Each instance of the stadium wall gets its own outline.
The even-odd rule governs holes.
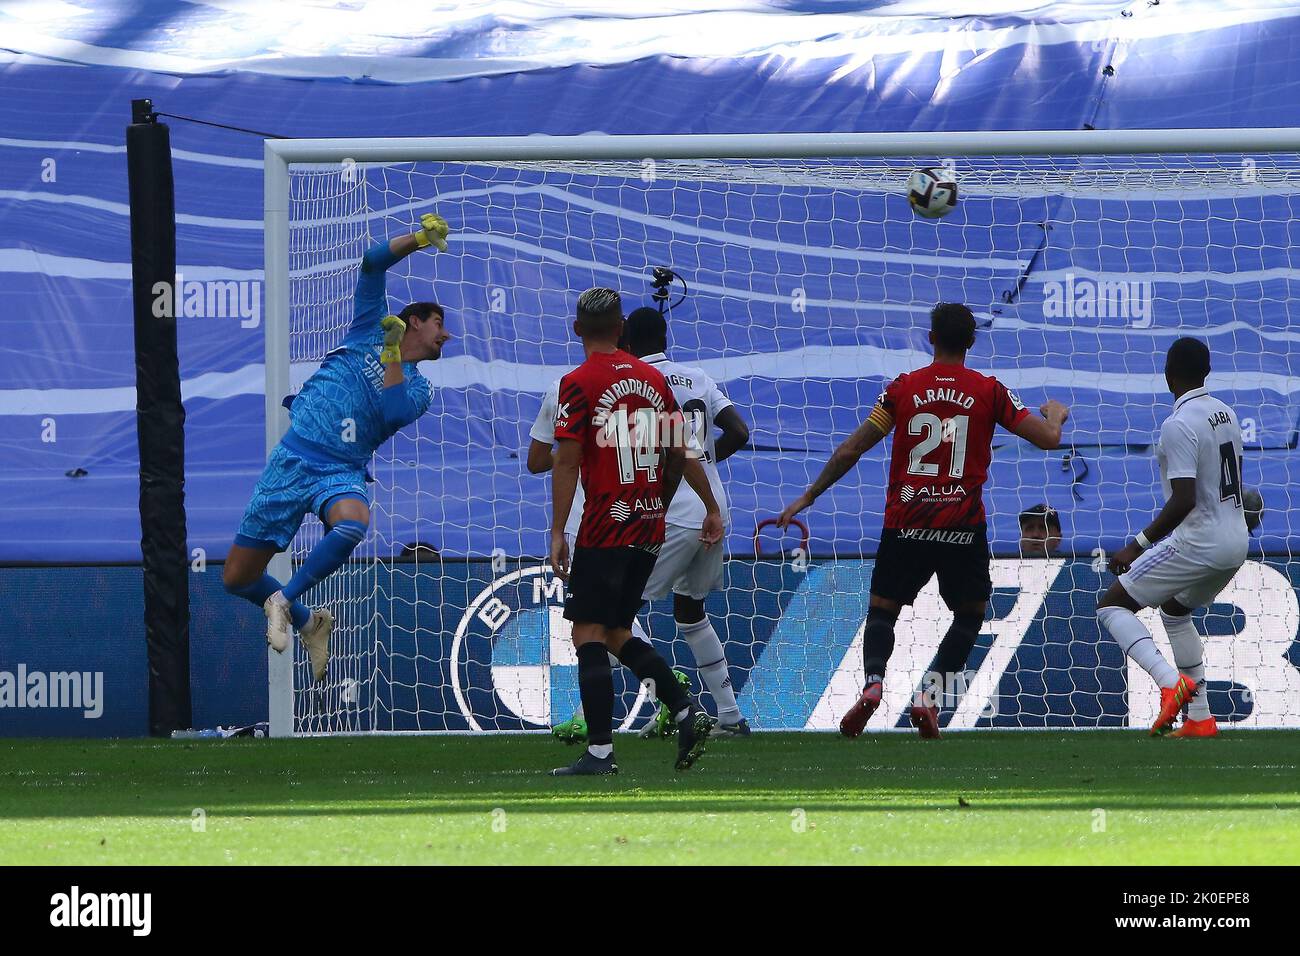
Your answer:
[[[521,730],[542,728],[550,714],[568,713],[577,700],[576,672],[567,643],[549,631],[559,588],[541,565],[527,559],[506,564],[481,561],[378,566],[378,678],[353,693],[359,727],[410,731]],[[0,736],[115,737],[147,733],[147,685],[139,566],[0,569]],[[968,688],[958,688],[944,716],[947,727],[1143,727],[1155,713],[1148,680],[1131,672],[1115,644],[1099,635],[1093,609],[1104,575],[1091,558],[995,559],[991,620],[970,661],[976,675]],[[724,638],[741,705],[757,728],[830,730],[839,714],[831,702],[856,693],[861,658],[855,639],[865,613],[872,560],[798,561],[779,559],[728,561],[728,588],[710,597],[708,607]],[[1221,720],[1241,726],[1300,726],[1300,561],[1252,559],[1217,603],[1197,615],[1197,627],[1206,635],[1211,707]],[[196,726],[243,725],[266,719],[266,658],[258,609],[224,594],[217,565],[191,575],[193,707]],[[901,621],[896,666],[924,671],[947,618],[932,584],[919,599],[911,622]],[[670,641],[674,632],[670,602],[656,602],[643,618],[656,640]],[[649,704],[636,705],[635,687],[623,687],[620,719],[632,727],[651,715]],[[909,683],[895,680],[887,704],[898,727]],[[313,693],[338,695],[338,681],[300,698],[299,715],[311,714]],[[682,642],[662,645],[686,668],[693,664]]]
[[[0,5],[0,121],[0,332],[8,346],[0,361],[0,489],[19,502],[0,541],[0,562],[67,564],[139,561],[138,478],[130,326],[130,247],[122,132],[129,100],[148,96],[164,111],[289,136],[662,134],[1076,129],[1300,126],[1300,12],[1286,0],[1227,5],[1211,0],[1153,4],[983,3],[978,16],[935,18],[909,5],[848,11],[800,0],[734,0],[725,12],[671,17],[631,14],[626,4],[596,3],[581,14],[488,1],[456,11],[408,8],[378,20],[364,5],[336,4],[349,29],[322,33],[311,25],[321,9],[250,8],[158,0],[144,17],[135,0],[94,0],[69,17],[63,5]],[[179,331],[187,414],[186,477],[189,543],[221,558],[264,461],[261,316],[263,183],[261,136],[174,120],[179,269],[188,283],[241,284],[239,308],[193,309]],[[1083,507],[1058,464],[998,465],[1015,485],[1048,489],[1010,509],[1040,501],[1078,511],[1073,533],[1116,538],[1147,519],[1150,456],[1113,452],[1088,457],[1095,494]],[[1223,336],[1214,346],[1249,371],[1282,362],[1291,285],[1283,240],[1267,290],[1228,274],[1229,285],[1185,287],[1242,323],[1284,335],[1263,341],[1244,328]],[[1270,504],[1267,549],[1300,552],[1300,537],[1285,517],[1300,479],[1295,447],[1296,400],[1270,391],[1241,402],[1270,424],[1269,451],[1248,452],[1247,468]],[[803,488],[803,460],[778,470],[767,453],[735,456],[728,466],[766,496],[734,503],[763,518]],[[449,512],[443,555],[484,555],[511,544],[465,528],[506,533],[513,518],[500,497],[462,521]],[[476,430],[491,467],[509,482],[527,420]],[[485,314],[478,295],[470,308],[455,308],[453,357],[490,361],[517,336],[467,337],[465,317]],[[1226,219],[1208,242],[1172,223],[1166,250],[1228,251],[1253,230]],[[450,388],[438,409],[484,422],[514,396]],[[857,425],[856,367],[817,389],[844,409],[825,442]],[[736,379],[728,394],[744,408],[774,407],[775,385]],[[1110,414],[1108,401],[1100,413],[1137,443],[1148,440],[1153,412]],[[1154,354],[1153,337],[1185,324],[1173,309],[1133,339],[1132,353]],[[1063,375],[1089,356],[1054,341],[1048,348]],[[532,480],[508,499],[534,508],[545,492]],[[859,489],[842,483],[831,493],[863,512]],[[295,20],[292,56],[283,49],[286,15]],[[443,476],[430,471],[423,486],[440,488]],[[816,542],[844,554],[845,540]]]

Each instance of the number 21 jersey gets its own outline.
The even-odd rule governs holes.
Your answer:
[[[990,463],[993,432],[996,424],[1012,431],[1029,413],[1016,396],[996,379],[960,365],[934,363],[918,370],[900,375],[889,384],[869,417],[884,432],[894,429],[884,527],[892,529],[921,528],[974,528],[986,520],[981,494]]]

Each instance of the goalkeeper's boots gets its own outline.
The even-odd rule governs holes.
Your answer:
[[[585,749],[574,763],[569,766],[554,769],[550,771],[550,776],[583,776],[587,775],[596,776],[617,774],[619,769],[612,752],[606,757],[598,757],[592,754],[589,749]]]
[[[861,735],[869,719],[880,705],[883,689],[881,682],[875,682],[865,687],[858,699],[840,721],[840,731],[843,736],[850,738],[855,738]]]
[[[666,705],[661,704],[655,718],[642,729],[639,736],[644,739],[655,738],[665,738],[673,736],[677,731],[677,726],[669,709]],[[679,684],[689,692],[690,684],[690,676],[679,670],[674,670],[673,674]]]
[[[575,713],[568,720],[553,727],[552,732],[553,736],[569,745],[587,742],[587,725],[583,716],[579,713]]]
[[[746,719],[742,718],[732,723],[724,723],[720,721],[714,726],[710,735],[711,739],[721,739],[743,737],[749,737],[752,732]]]
[[[1168,734],[1172,738],[1202,738],[1218,736],[1218,729],[1214,717],[1199,720],[1185,719],[1181,727]]]
[[[285,599],[281,591],[277,590],[265,600],[263,607],[267,620],[267,640],[272,649],[281,654],[289,647],[292,624],[289,602]]]
[[[308,651],[315,681],[319,682],[325,680],[328,665],[330,640],[334,624],[333,614],[327,608],[320,608],[312,611],[309,621],[299,632],[300,636]]]
[[[923,739],[940,739],[939,716],[938,707],[926,703],[922,696],[918,695],[909,713],[909,721]]]
[[[677,725],[678,745],[675,768],[680,771],[689,770],[704,752],[714,724],[713,718],[706,712],[698,707],[692,702],[686,715]]]
[[[1150,736],[1162,736],[1170,732],[1179,713],[1195,694],[1198,682],[1184,675],[1180,674],[1175,685],[1169,688],[1161,688],[1161,705],[1159,713],[1150,730]]]

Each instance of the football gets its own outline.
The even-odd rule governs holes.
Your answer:
[[[952,172],[939,166],[915,170],[910,177],[908,184],[908,201],[914,211],[922,217],[933,219],[945,216],[954,209],[957,203],[957,185]]]

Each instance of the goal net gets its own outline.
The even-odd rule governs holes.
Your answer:
[[[421,214],[436,210],[453,225],[449,251],[406,258],[388,274],[390,310],[421,299],[442,303],[454,340],[423,370],[436,387],[431,411],[379,450],[373,462],[371,533],[350,564],[306,598],[332,607],[338,621],[328,679],[316,685],[299,647],[291,688],[295,732],[538,730],[567,717],[578,703],[576,667],[559,587],[546,564],[550,478],[526,470],[528,435],[546,386],[583,359],[571,327],[576,295],[592,285],[621,289],[627,310],[651,302],[650,268],[667,265],[687,284],[669,315],[670,357],[712,375],[751,426],[751,446],[720,465],[730,505],[725,586],[705,602],[726,653],[742,710],[756,729],[833,729],[862,686],[861,635],[884,502],[889,444],[881,444],[803,516],[808,532],[779,536],[766,522],[806,487],[896,374],[929,363],[928,312],[937,301],[967,302],[981,323],[968,364],[998,377],[1033,409],[1050,396],[1072,406],[1062,450],[1044,453],[1000,431],[985,492],[995,594],[966,676],[942,688],[945,727],[1147,727],[1159,706],[1155,691],[1096,624],[1094,602],[1110,581],[1104,558],[1148,523],[1163,501],[1152,443],[1172,403],[1162,374],[1165,350],[1178,335],[1202,337],[1213,351],[1212,391],[1235,408],[1247,439],[1243,485],[1261,491],[1266,508],[1246,567],[1195,623],[1205,637],[1211,710],[1239,726],[1300,725],[1298,566],[1291,558],[1300,374],[1296,302],[1300,159],[1296,152],[873,156],[777,159],[659,158],[367,162],[362,141],[339,162],[287,162],[288,314],[277,332],[268,282],[268,334],[286,334],[293,388],[339,343],[351,319],[358,261],[369,244],[412,231]],[[951,619],[932,582],[899,621],[884,706],[871,727],[900,726]],[[905,183],[922,166],[956,177],[961,201],[944,219],[924,220],[909,208]],[[641,623],[711,708],[665,600],[643,610]],[[637,729],[655,710],[631,678],[620,677],[617,723]],[[290,551],[297,564],[322,532],[311,518]],[[1141,617],[1169,654],[1158,613]]]

